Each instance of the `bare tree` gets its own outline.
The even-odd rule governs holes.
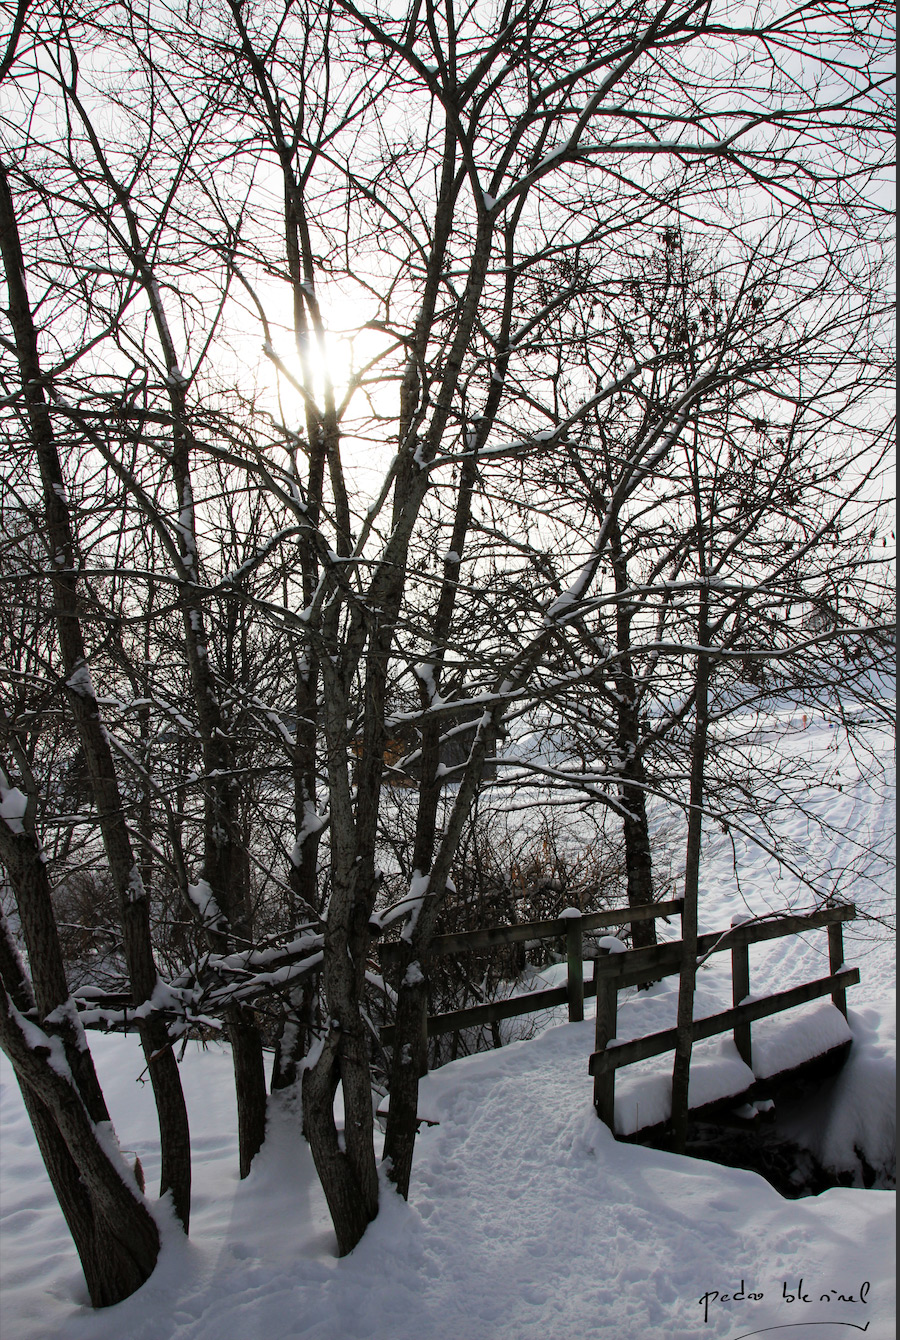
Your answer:
[[[824,255],[795,235],[731,259],[685,250],[679,233],[671,229],[618,286],[628,296],[611,339],[601,332],[561,331],[556,345],[560,363],[584,372],[603,366],[630,316],[629,340],[640,333],[662,358],[642,394],[594,415],[574,441],[530,470],[529,497],[545,496],[555,478],[592,526],[612,512],[608,550],[590,598],[571,608],[556,674],[577,675],[589,649],[594,669],[556,710],[581,748],[555,769],[558,783],[605,789],[608,804],[614,778],[622,806],[631,902],[647,896],[652,872],[644,795],[664,796],[676,808],[688,792],[694,686],[686,647],[697,643],[686,614],[705,580],[697,570],[696,487],[700,487],[712,537],[718,655],[713,657],[715,729],[708,742],[707,799],[722,823],[761,822],[773,846],[779,841],[766,818],[773,786],[794,804],[803,804],[808,780],[800,768],[790,784],[782,757],[763,761],[759,727],[789,692],[813,694],[845,717],[865,675],[891,652],[886,637],[892,598],[876,549],[887,532],[884,505],[886,427],[878,415],[869,423],[862,404],[874,407],[890,374],[890,359],[882,356],[886,311],[874,270],[867,297],[845,302],[844,254]],[[693,402],[687,439],[695,441],[696,472],[691,477],[680,448],[623,495],[631,455],[648,425],[674,414],[703,357],[719,360],[720,375],[706,383]],[[822,591],[845,592],[816,638],[808,626]],[[571,511],[572,530],[584,523]]]
[[[304,1124],[343,1254],[353,1249],[379,1208],[366,999],[371,947],[392,926],[402,945],[384,1160],[399,1192],[408,1193],[425,1048],[428,954],[474,805],[506,720],[550,707],[574,714],[592,693],[620,768],[567,773],[576,788],[625,817],[637,902],[652,893],[642,796],[658,785],[647,764],[685,729],[704,758],[702,694],[683,664],[697,646],[690,599],[706,600],[755,528],[767,537],[750,582],[703,615],[720,661],[758,656],[756,610],[770,598],[779,482],[760,484],[717,558],[696,527],[718,513],[719,457],[752,397],[778,399],[786,366],[797,360],[797,414],[820,413],[804,382],[811,323],[758,317],[751,280],[695,318],[674,272],[700,219],[726,257],[739,255],[783,220],[863,257],[879,223],[869,186],[883,168],[882,16],[870,6],[820,4],[739,24],[691,0],[593,12],[577,4],[455,10],[426,0],[401,17],[339,1],[283,7],[211,2],[165,13],[138,5],[26,15],[5,76],[15,110],[38,97],[40,116],[3,122],[3,153],[23,251],[6,262],[11,299],[24,264],[43,301],[22,290],[5,389],[7,410],[66,448],[43,483],[26,473],[23,498],[42,493],[48,560],[32,574],[67,593],[58,621],[60,647],[82,618],[76,599],[113,600],[107,635],[62,654],[71,712],[78,722],[114,881],[124,869],[115,840],[140,843],[159,906],[178,890],[192,941],[166,998],[179,1026],[214,999],[235,1054],[243,1175],[264,1136],[261,1018],[276,984],[283,1016],[278,1083],[302,1077]],[[382,893],[383,781],[399,774],[411,782],[409,886],[386,907]],[[634,319],[635,257],[660,253],[671,291]],[[669,724],[647,731],[640,714],[660,665],[679,700]],[[335,329],[345,322],[356,331],[356,367],[339,377]],[[114,44],[119,75],[112,88],[81,55]],[[148,1009],[146,1031],[171,1056],[162,1010]],[[454,734],[468,743],[464,761],[447,768],[440,750]],[[136,999],[148,1002],[156,985],[128,960]],[[97,701],[117,719],[103,753]],[[793,77],[801,59],[819,62],[815,82]],[[821,297],[809,283],[795,301],[814,310]],[[263,359],[247,352],[247,324],[263,342]],[[77,523],[62,500],[81,487]],[[333,1116],[338,1085],[346,1114],[342,1131]],[[842,292],[872,284],[864,266]]]

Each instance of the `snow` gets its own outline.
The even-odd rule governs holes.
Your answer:
[[[411,942],[420,911],[428,891],[431,875],[415,870],[410,881],[408,897],[405,901],[408,911],[408,919],[401,932],[401,940]]]
[[[851,1029],[841,1013],[827,1000],[800,1011],[792,1011],[784,1015],[763,1020],[753,1025],[752,1039],[752,1056],[754,1073],[761,1077],[769,1076],[794,1067],[812,1056],[822,1053],[852,1038]]]
[[[139,869],[137,865],[133,864],[129,873],[128,882],[128,900],[132,902],[141,901],[146,895],[143,880]]]
[[[27,799],[23,792],[17,787],[8,788],[0,785],[0,815],[14,834],[22,834],[25,830],[22,821],[25,816],[27,808]]]
[[[550,624],[561,619],[582,600],[597,568],[599,553],[602,545],[598,543],[591,555],[567,590],[558,595],[549,605],[545,614],[545,624]],[[543,435],[538,433],[535,440],[540,440]],[[605,544],[605,526],[602,530]]]
[[[420,965],[418,961],[413,961],[407,968],[404,978],[404,985],[411,987],[422,983],[425,979]]]
[[[68,687],[80,695],[86,697],[96,697],[91,675],[86,662],[81,662],[66,681]]]
[[[224,921],[224,916],[215,899],[208,881],[201,878],[195,883],[188,883],[187,892],[191,902],[197,909],[203,926],[215,926]]]
[[[303,815],[301,826],[296,835],[295,843],[290,855],[290,860],[295,867],[299,867],[303,860],[302,849],[308,838],[322,831],[327,826],[330,816],[328,810],[321,814],[317,812],[314,802],[308,800],[304,802]]]
[[[407,1205],[384,1183],[380,1214],[354,1253],[338,1261],[330,1218],[300,1130],[298,1096],[291,1091],[271,1100],[267,1139],[246,1181],[239,1182],[231,1058],[226,1044],[188,1044],[181,1068],[192,1126],[195,1166],[191,1240],[184,1244],[166,1204],[152,1201],[165,1244],[156,1272],[136,1296],[113,1308],[92,1312],[75,1252],[40,1159],[10,1065],[0,1056],[0,1329],[5,1340],[400,1340],[730,1340],[766,1331],[817,1340],[865,1329],[868,1340],[894,1340],[894,1192],[861,1187],[862,1158],[877,1171],[889,1169],[895,1148],[894,965],[892,940],[875,922],[844,927],[844,958],[861,969],[861,985],[849,989],[847,1022],[827,998],[752,1025],[752,1072],[727,1034],[695,1044],[690,1103],[744,1092],[751,1080],[853,1036],[849,1061],[824,1087],[817,1106],[775,1104],[777,1130],[810,1150],[825,1166],[855,1175],[857,1184],[789,1201],[754,1173],[618,1142],[593,1113],[587,1061],[594,1048],[594,1020],[567,1024],[564,1009],[543,1014],[538,1036],[447,1065],[422,1080],[418,1115],[439,1124],[421,1128]],[[785,812],[783,829],[806,853],[809,869],[857,870],[848,892],[880,917],[884,895],[870,861],[857,862],[857,841],[893,830],[893,796],[868,792],[853,781],[848,750],[840,742],[830,755],[846,780],[843,793],[824,788],[812,798],[831,827],[813,842],[801,815]],[[742,835],[711,833],[704,852],[701,934],[809,901],[807,890]],[[90,1033],[90,1042],[124,1157],[140,1156],[151,1198],[159,1181],[159,1155],[152,1099],[137,1038]],[[750,947],[750,990],[755,997],[825,975],[828,962],[826,932],[821,930]],[[620,1133],[668,1115],[672,1053],[617,1072],[616,1126]],[[674,1025],[678,978],[619,993],[618,1042]],[[730,954],[712,954],[697,973],[697,1016],[711,1015],[731,1005]],[[825,723],[785,739],[784,749],[821,747],[829,734]],[[417,872],[400,907],[406,913],[424,896],[428,879]],[[541,971],[532,988],[565,979],[562,964]],[[678,938],[675,921],[659,927],[661,939]],[[878,755],[890,765],[890,743]]]
[[[432,706],[441,706],[446,701],[439,694],[435,678],[435,662],[426,661],[412,666],[412,672],[423,687],[427,701]]]
[[[71,1072],[61,1040],[57,1037],[47,1033],[32,1020],[18,1010],[10,1001],[8,1007],[10,1016],[28,1047],[34,1051],[46,1052],[49,1065],[59,1076],[71,1081]],[[4,1055],[3,1060],[5,1064],[8,1060]]]
[[[407,918],[407,923],[400,937],[407,941],[411,939],[420,910],[428,889],[430,876],[417,870],[411,876],[408,892],[403,898],[382,911],[374,913],[370,918],[369,925],[376,930],[381,932],[401,917]]]
[[[893,1193],[832,1189],[815,1198],[787,1202],[756,1174],[617,1143],[591,1110],[585,1060],[591,1044],[591,1022],[551,1027],[536,1039],[459,1061],[429,1075],[422,1085],[419,1114],[438,1122],[419,1137],[409,1205],[383,1186],[381,1213],[353,1255],[338,1261],[326,1208],[299,1128],[296,1098],[280,1097],[272,1103],[266,1144],[245,1183],[238,1182],[230,1058],[226,1046],[191,1044],[183,1071],[197,1157],[192,1235],[187,1247],[163,1213],[164,1249],[156,1273],[132,1299],[98,1313],[87,1306],[78,1264],[39,1159],[9,1068],[0,1069],[0,1112],[3,1122],[3,1333],[18,1340],[291,1340],[520,1340],[600,1340],[693,1340],[702,1334],[725,1340],[793,1319],[798,1306],[811,1321],[869,1324],[868,1336],[889,1340],[893,1302]],[[139,1155],[151,1190],[159,1167],[149,1086],[135,1083],[143,1064],[135,1038],[110,1035],[91,1039],[123,1151]],[[863,1282],[870,1284],[866,1303],[829,1304],[827,1312],[784,1301],[802,1279],[811,1298],[833,1289],[858,1298]],[[763,1298],[746,1304],[729,1301],[742,1283]],[[822,1340],[834,1333],[833,1324],[803,1331]]]
[[[600,938],[597,943],[599,948],[604,949],[611,953],[618,953],[627,952],[627,945],[617,937],[613,935],[607,935]]]
[[[847,1063],[827,1087],[828,1101],[813,1112],[788,1110],[779,1121],[785,1135],[803,1144],[827,1167],[858,1172],[861,1152],[875,1170],[891,1167],[896,1157],[896,1106],[895,1025],[893,1002],[849,1010],[849,1022],[854,1040]]]
[[[668,1053],[662,1066],[658,1057],[617,1071],[615,1110],[615,1128],[618,1135],[626,1135],[667,1120],[671,1114],[671,1076],[672,1056]],[[754,1080],[754,1072],[740,1059],[731,1037],[720,1037],[695,1044],[692,1053],[689,1092],[689,1106],[695,1108],[743,1093]],[[618,1037],[617,1042],[626,1041],[626,1037]]]

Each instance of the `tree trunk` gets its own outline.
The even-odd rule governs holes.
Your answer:
[[[417,1115],[419,1080],[427,1071],[427,983],[422,971],[411,973],[407,970],[414,960],[411,946],[401,961],[401,982],[397,1004],[394,1055],[390,1081],[390,1104],[384,1149],[384,1157],[390,1179],[404,1199],[408,1197],[415,1142],[418,1130]]]
[[[291,899],[290,916],[292,924],[320,915],[318,884],[318,855],[323,824],[317,815],[316,760],[318,729],[317,687],[319,678],[317,658],[310,652],[296,666],[296,733],[292,761],[293,766],[295,845],[291,853],[288,877]],[[291,1087],[298,1079],[302,1060],[308,1049],[315,1010],[317,979],[312,978],[290,992],[286,1012],[276,1044],[271,1084],[272,1091]],[[306,545],[303,560],[304,599],[307,605],[312,602],[316,573],[312,557]]]
[[[5,867],[15,897],[32,976],[33,1001],[25,1008],[12,996],[17,1008],[24,1011],[34,1005],[44,1030],[60,1037],[74,1079],[91,1119],[95,1122],[109,1121],[109,1115],[74,1002],[69,992],[52,902],[47,866],[36,838],[26,817],[21,834],[11,832],[7,823],[0,821],[0,859]],[[18,960],[3,915],[0,911],[0,975],[10,989],[10,983],[21,977],[24,989],[25,977],[17,967]],[[53,1024],[47,1024],[48,1016],[53,1016]]]
[[[145,1283],[155,1268],[159,1248],[158,1231],[146,1208],[135,1198],[133,1207],[124,1202],[119,1213],[135,1220],[133,1224],[102,1210],[78,1158],[73,1156],[49,1108],[45,1106],[17,1071],[23,1098],[45,1166],[80,1258],[91,1302],[94,1307],[111,1306],[127,1298]],[[119,1171],[110,1166],[110,1176],[119,1177]]]
[[[124,952],[136,1006],[149,1001],[158,982],[150,934],[149,901],[132,853],[109,738],[103,726],[88,668],[79,610],[76,576],[76,555],[63,474],[44,393],[36,333],[26,289],[24,266],[14,206],[5,171],[0,165],[0,246],[8,287],[10,321],[13,329],[33,450],[39,467],[49,548],[58,566],[52,577],[55,616],[69,699],[86,760],[109,868],[119,899]],[[171,1188],[175,1210],[187,1232],[190,1210],[190,1136],[180,1077],[165,1023],[153,1018],[141,1022],[140,1034],[157,1105],[162,1153],[161,1195]]]
[[[634,610],[628,596],[629,579],[618,523],[610,524],[610,554],[618,600],[616,606],[616,628],[618,659],[615,674],[617,701],[616,749],[621,771],[620,798],[624,807],[623,825],[627,878],[627,898],[630,907],[645,906],[653,902],[652,857],[643,785],[645,773],[640,751],[640,731],[638,689],[633,669],[631,627]],[[643,948],[656,945],[657,937],[655,920],[634,922],[631,929],[633,948]]]
[[[270,1089],[274,1092],[292,1087],[301,1075],[301,1064],[309,1049],[312,1032],[318,981],[317,975],[313,974],[298,987],[290,992],[288,1005],[276,1040]]]
[[[251,1010],[241,1005],[230,1005],[225,1013],[231,1047],[238,1103],[239,1172],[241,1180],[248,1176],[253,1159],[263,1144],[265,1135],[267,1100],[262,1042],[258,1026]]]
[[[44,1163],[80,1257],[92,1304],[96,1307],[112,1305],[131,1295],[152,1274],[160,1248],[157,1226],[140,1198],[137,1186],[129,1186],[125,1169],[116,1167],[98,1140],[95,1125],[79,1093],[75,1076],[60,1073],[57,1061],[51,1064],[52,1037],[47,1034],[47,1046],[34,1046],[24,1030],[22,1020],[36,1013],[36,1003],[4,920],[0,924],[0,1043],[12,1062]]]
[[[302,1094],[305,1131],[334,1224],[341,1257],[353,1250],[378,1211],[379,1190],[373,1143],[374,1123],[367,1034],[361,1008],[369,935],[367,927],[372,895],[356,888],[360,864],[354,859],[348,863],[345,856],[354,849],[341,842],[340,821],[332,835],[333,884],[325,930],[323,985],[327,1023],[318,1058],[304,1074]],[[332,1104],[339,1083],[343,1091],[344,1133],[337,1130]]]
[[[408,1196],[416,1135],[419,1079],[427,1072],[427,1023],[428,1005],[427,958],[438,898],[431,894],[435,914],[418,919],[414,944],[402,959],[396,1011],[395,1041],[390,1081],[390,1105],[383,1155],[390,1179],[404,1199]],[[471,522],[473,494],[477,478],[475,456],[488,437],[498,409],[508,356],[501,356],[473,442],[462,464],[449,552],[444,557],[443,580],[432,629],[432,643],[428,654],[433,689],[420,679],[420,694],[424,710],[431,706],[431,692],[438,693],[453,615],[458,597],[461,564]],[[441,721],[426,720],[422,733],[419,796],[413,862],[414,870],[424,873],[432,870],[441,787],[439,775]],[[512,314],[512,284],[508,284],[498,347],[508,338]],[[438,213],[438,237],[449,224],[449,195]],[[401,405],[401,441],[412,420],[413,405]],[[449,136],[445,148],[445,168],[453,162],[454,147]],[[480,780],[485,749],[475,769]],[[445,189],[449,192],[449,176],[445,175]],[[413,963],[418,964],[416,972],[408,972]],[[474,799],[477,780],[470,793]]]
[[[653,902],[652,855],[643,789],[639,786],[629,786],[627,780],[620,788],[620,796],[626,809],[623,824],[627,879],[627,897],[629,907],[647,906]],[[633,923],[631,930],[633,948],[651,947],[657,943],[656,925],[653,918]],[[641,780],[645,777],[640,759],[626,764],[625,777],[632,775]]]
[[[468,765],[439,845],[412,933],[399,990],[391,1076],[391,1101],[385,1139],[385,1160],[390,1160],[389,1178],[405,1197],[408,1193],[417,1124],[418,1089],[420,1077],[427,1069],[427,979],[424,971],[438,913],[446,895],[451,865],[482,779],[485,757],[496,741],[497,724],[503,708],[498,705],[479,723],[470,754]]]
[[[378,1186],[373,1153],[370,1170],[358,1168],[348,1150],[346,1126],[343,1145],[334,1121],[333,1102],[342,1075],[338,1057],[340,1034],[334,1029],[326,1037],[318,1061],[303,1075],[303,1100],[304,1127],[336,1232],[339,1256],[346,1256],[358,1244],[370,1222],[376,1217],[378,1206]],[[365,1056],[365,1075],[368,1086],[368,1055]]]
[[[708,726],[709,655],[701,650],[697,657],[695,684],[696,705],[695,725],[691,752],[690,803],[683,894],[682,933],[683,944],[676,1029],[676,1043],[672,1085],[672,1147],[675,1152],[684,1153],[689,1111],[689,1079],[693,1037],[693,1013],[697,963],[699,870],[702,833],[702,807],[704,796],[704,771]],[[709,594],[705,586],[700,590],[698,622],[698,644],[701,649],[709,646]]]

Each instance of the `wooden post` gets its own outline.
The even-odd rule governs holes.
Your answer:
[[[737,1007],[750,993],[749,967],[749,946],[745,944],[735,944],[732,948],[732,968],[733,1004]],[[752,1067],[751,1026],[749,1022],[735,1024],[733,1032],[735,1045],[742,1059],[748,1067]]]
[[[570,1022],[582,1021],[584,1017],[583,947],[582,942],[581,914],[571,910],[565,915],[568,923],[566,935],[567,959],[568,1015]]]
[[[614,979],[599,976],[597,970],[611,951],[601,948],[595,963],[596,1001],[595,1051],[603,1051],[615,1036],[617,1024],[617,1001],[618,989]],[[598,1116],[614,1133],[615,1070],[603,1074],[595,1074],[593,1101]]]
[[[837,973],[843,964],[843,939],[841,922],[835,922],[828,925],[829,966],[831,975]],[[832,992],[832,1003],[847,1017],[846,990],[842,988]]]

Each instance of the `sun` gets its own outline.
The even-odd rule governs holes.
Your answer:
[[[336,404],[340,406],[361,387],[377,384],[379,363],[397,342],[370,323],[378,316],[372,300],[365,301],[365,295],[351,297],[332,285],[324,286],[317,295],[325,328],[320,337],[310,328],[303,355],[298,348],[293,326],[292,295],[281,286],[273,286],[260,296],[265,314],[269,337],[262,347],[274,370],[277,394],[285,414],[292,418],[305,418],[307,395],[311,395],[318,406],[323,408],[328,388],[333,393]]]

